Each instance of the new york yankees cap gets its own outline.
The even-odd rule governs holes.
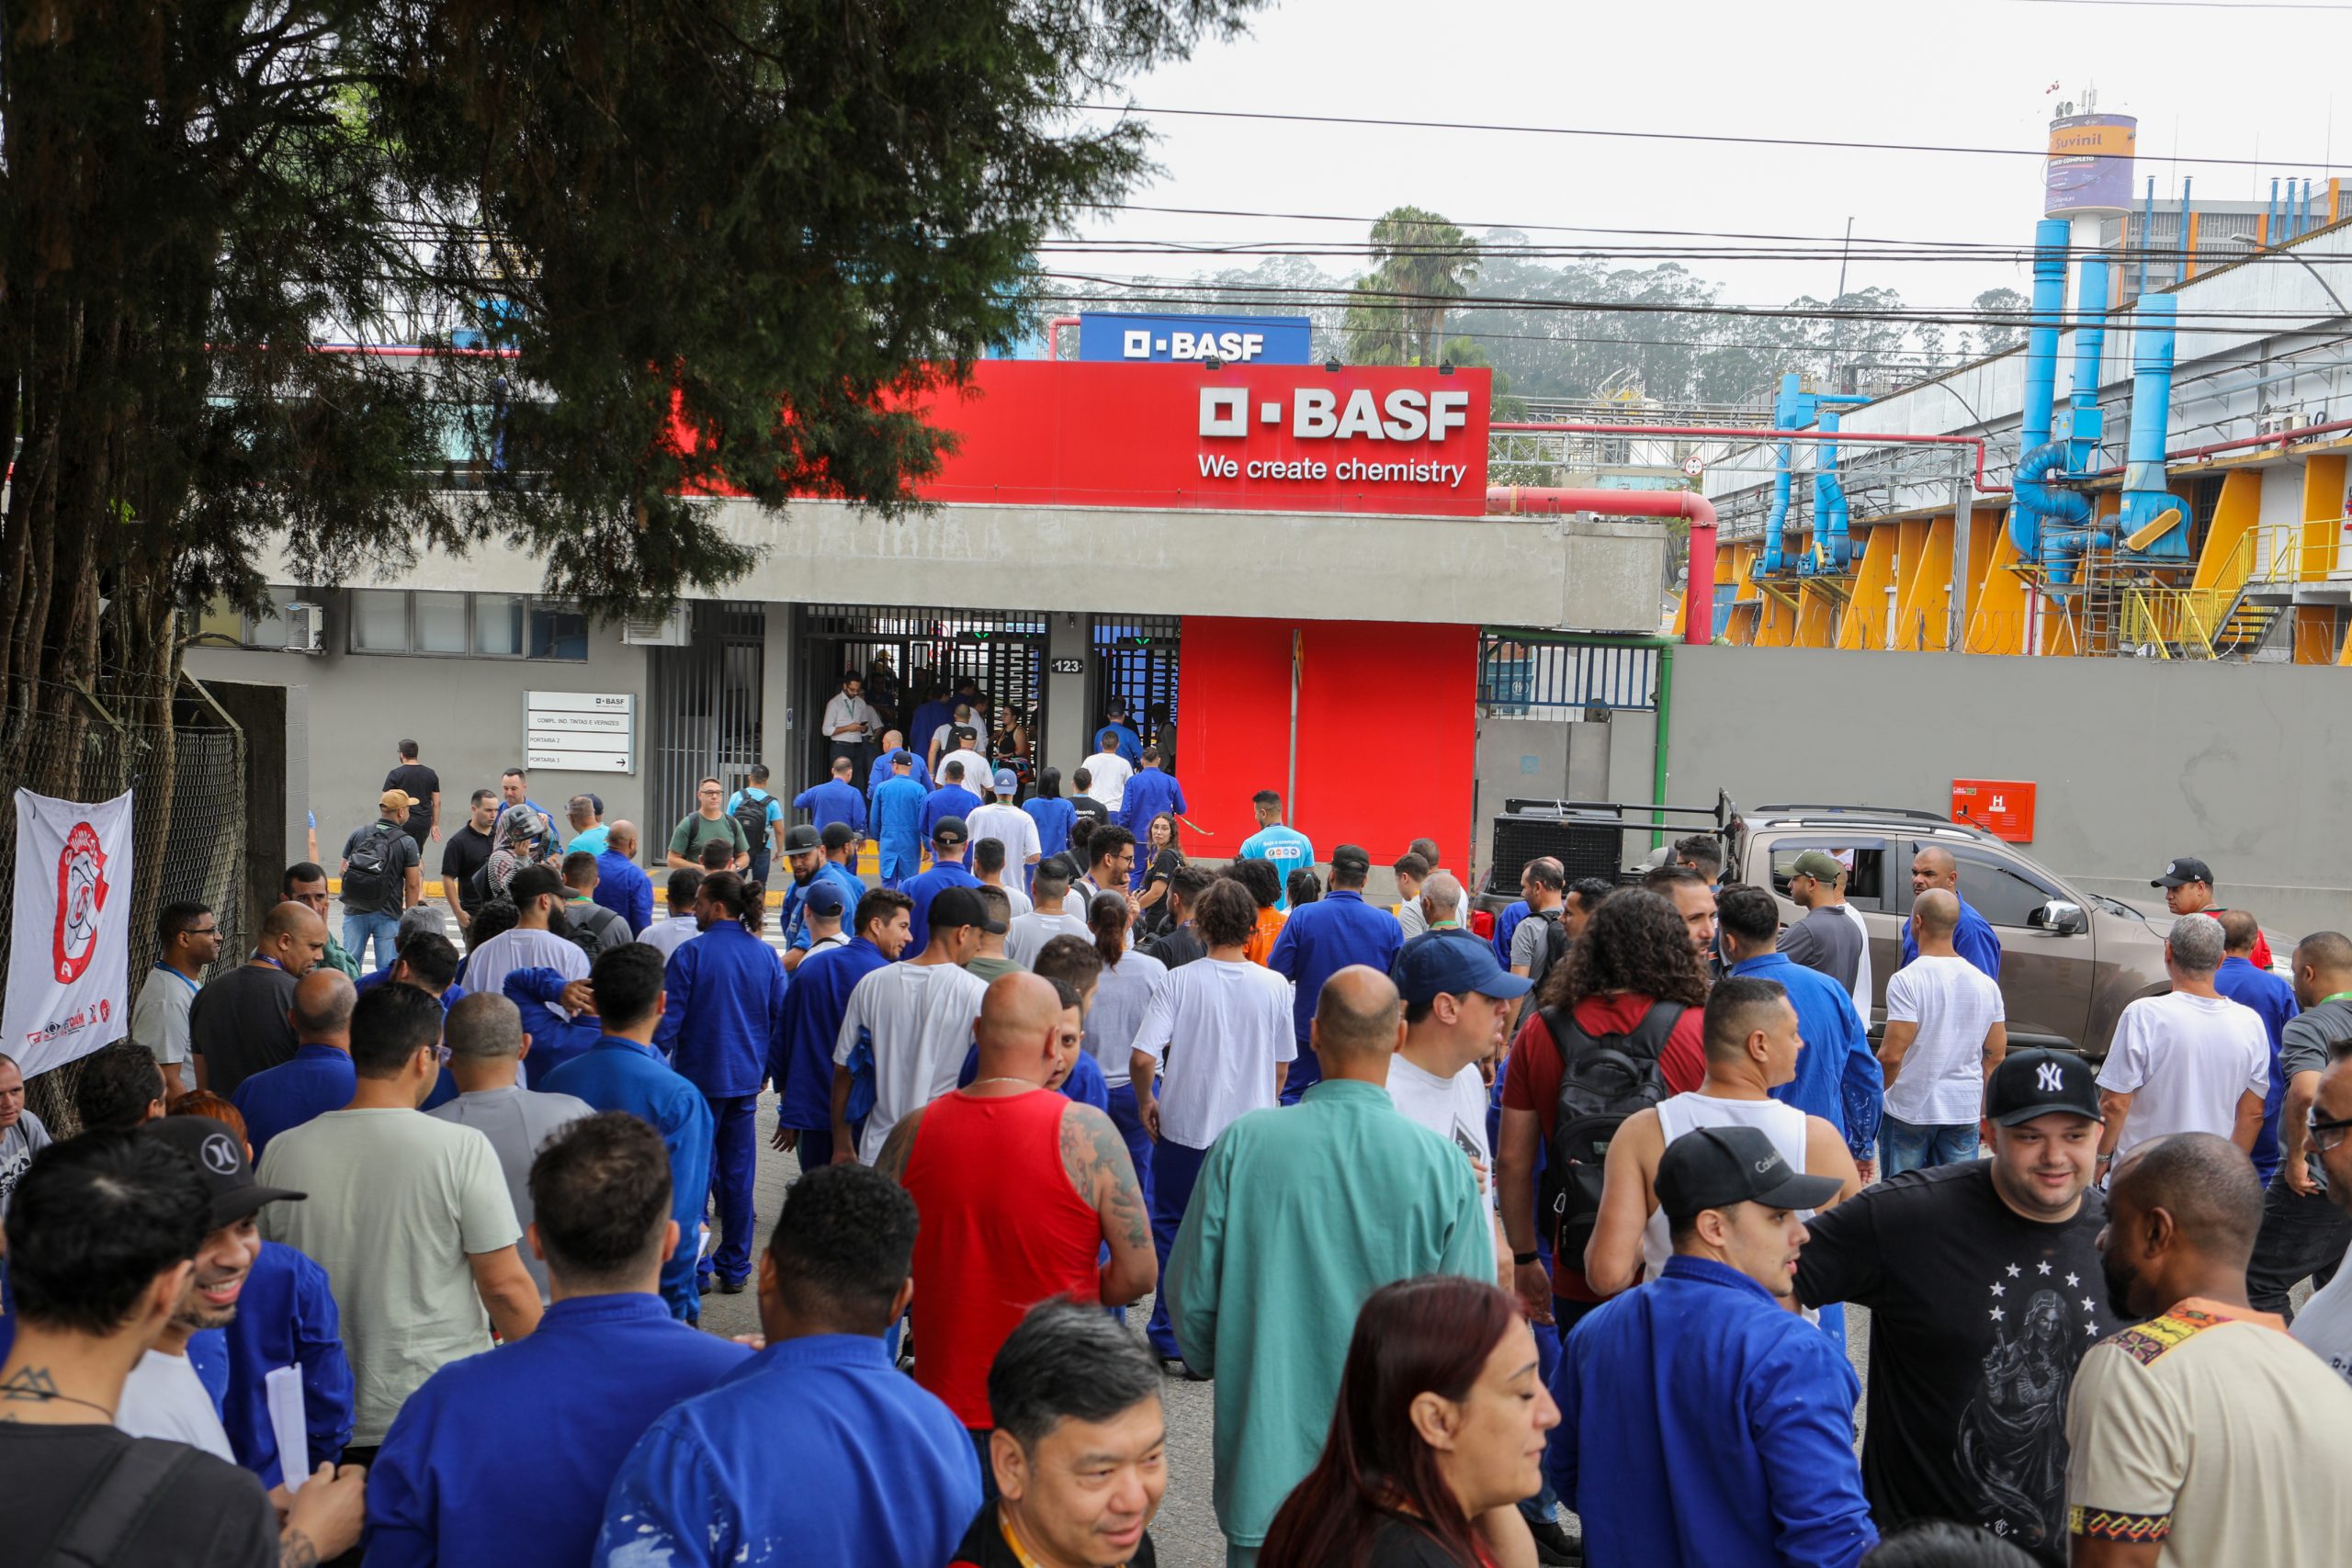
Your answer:
[[[2042,1049],[2010,1051],[1989,1077],[1984,1094],[1985,1118],[2004,1126],[2016,1125],[2048,1112],[2066,1112],[2103,1121],[2095,1074],[2088,1063],[2076,1053]]]

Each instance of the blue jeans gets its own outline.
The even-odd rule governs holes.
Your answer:
[[[1302,1039],[1296,1043],[1296,1057],[1288,1066],[1279,1100],[1283,1106],[1299,1104],[1304,1090],[1323,1078],[1318,1058],[1309,1043]]]
[[[1183,1354],[1172,1329],[1168,1308],[1168,1260],[1207,1152],[1163,1139],[1153,1151],[1154,1188],[1151,1208],[1153,1237],[1160,1269],[1153,1313],[1146,1331],[1157,1353],[1164,1359],[1180,1359]]]
[[[400,919],[400,915],[374,912],[345,911],[343,944],[361,964],[363,974],[373,968],[388,968],[394,960]],[[370,935],[375,939],[375,959],[371,967],[365,956]]]
[[[752,853],[746,874],[749,879],[760,882],[765,887],[770,868],[773,840],[763,838],[759,846]]]
[[[716,1123],[711,1187],[717,1197],[721,1240],[699,1270],[730,1281],[745,1279],[751,1271],[752,1234],[755,1225],[754,1186],[757,1153],[756,1095],[707,1098]]]
[[[1973,1161],[1978,1157],[1979,1128],[1974,1122],[1957,1124],[1914,1124],[1887,1112],[1883,1115],[1880,1134],[1881,1177],[1891,1178],[1907,1171]]]
[[[1147,1213],[1152,1203],[1154,1143],[1140,1121],[1138,1105],[1132,1084],[1112,1086],[1108,1090],[1108,1113],[1123,1137],[1136,1175]]]

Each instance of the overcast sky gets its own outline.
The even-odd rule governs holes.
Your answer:
[[[2055,105],[2096,87],[2099,110],[2139,117],[2138,195],[2154,174],[2160,203],[2189,175],[2198,197],[2259,200],[2276,174],[2323,179],[2331,156],[2352,166],[2352,83],[2335,92],[2343,61],[2352,58],[2352,6],[2060,5],[2031,0],[1812,0],[1801,6],[1687,0],[1625,6],[1571,0],[1281,0],[1242,38],[1131,84],[1132,102],[1148,106],[2041,150]],[[1832,250],[1849,216],[1861,238],[2027,244],[2041,209],[2041,163],[2035,157],[1786,148],[1388,128],[1155,118],[1163,173],[1130,197],[1138,204],[1367,217],[1400,202],[1432,208],[1466,225],[1564,225],[1824,236]],[[1363,225],[1125,212],[1088,225],[1090,239],[1213,241],[1363,240]],[[2029,284],[2022,265],[1977,263],[1858,263],[1849,287],[1892,286],[1912,305],[1962,305],[1984,288]],[[1721,282],[1726,302],[1768,305],[1835,290],[1837,261],[1709,260],[1687,264]],[[1172,257],[1046,257],[1050,268],[1160,276],[1193,270]],[[2259,158],[2260,168],[2191,161]]]

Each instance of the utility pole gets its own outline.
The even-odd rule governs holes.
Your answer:
[[[1844,319],[1842,315],[1833,320],[1833,339],[1829,369],[1829,380],[1833,390],[1842,392],[1852,390],[1839,379],[1839,359],[1842,350]],[[1841,250],[1841,263],[1837,292],[1832,303],[1834,310],[1838,309],[1847,290],[1848,271],[1850,256],[1850,244],[1854,218],[1849,214]]]

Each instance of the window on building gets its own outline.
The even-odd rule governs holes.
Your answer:
[[[419,592],[412,594],[413,649],[421,653],[461,655],[469,651],[469,595],[461,592]]]
[[[408,623],[408,593],[395,590],[354,590],[351,594],[350,645],[353,652],[403,653],[411,650]]]
[[[523,653],[526,597],[518,595],[473,595],[474,650],[477,654],[503,657],[518,657]]]
[[[587,657],[587,621],[585,615],[571,606],[547,602],[533,602],[529,611],[529,638],[528,658],[582,660]]]
[[[361,589],[351,591],[349,648],[353,653],[494,657],[582,661],[587,658],[588,627],[585,615],[570,605],[519,595]]]

